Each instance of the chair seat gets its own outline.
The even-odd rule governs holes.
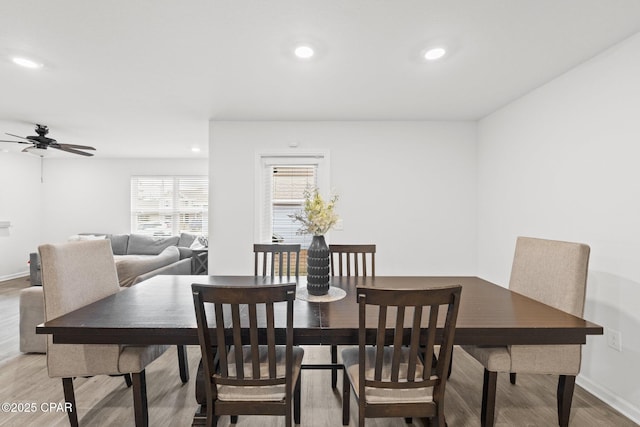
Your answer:
[[[530,346],[524,345],[508,346],[478,346],[466,345],[461,347],[484,366],[488,371],[497,372],[513,372],[533,374],[550,374],[577,375],[580,369],[580,363],[581,345]]]
[[[488,370],[494,372],[511,372],[511,356],[509,350],[506,346],[485,346],[463,345],[461,348],[477,360]]]
[[[536,374],[569,375],[576,375],[580,372],[581,358],[581,345],[555,345],[551,346],[515,345],[509,347],[511,358],[511,371],[521,373]]]
[[[118,361],[118,369],[120,373],[130,373],[139,372],[145,369],[146,366],[159,357],[170,347],[166,345],[131,346],[127,345],[123,345],[121,348],[121,352]]]
[[[269,386],[241,386],[217,385],[218,399],[221,401],[282,401],[285,397],[285,384]],[[300,373],[304,350],[299,347],[293,347],[293,365],[292,390],[296,383]],[[276,376],[283,379],[285,375],[285,358],[286,346],[276,346]],[[262,378],[269,378],[267,360],[267,346],[259,346],[260,374]],[[250,346],[243,346],[243,356],[245,377],[250,376],[252,371],[252,355]],[[236,364],[230,361],[228,368],[230,377],[235,377],[236,373]],[[228,360],[231,361],[235,360],[235,349],[232,348],[228,355]]]
[[[427,403],[433,401],[432,393],[434,388],[426,387],[411,389],[389,389],[365,387],[366,398],[366,402],[370,404],[409,403]],[[358,399],[360,399],[359,392],[359,351],[358,347],[352,347],[342,350],[342,357],[345,369]],[[375,349],[367,346],[365,356],[365,374],[368,379],[373,379],[374,369],[372,362],[375,358]],[[393,352],[393,348],[389,347],[384,348],[382,380],[388,380],[390,376],[391,362]],[[407,375],[407,365],[409,357],[409,352],[408,348],[402,348],[401,355],[399,378],[406,381]],[[421,381],[423,373],[423,367],[422,363],[418,361],[416,368],[416,379]]]

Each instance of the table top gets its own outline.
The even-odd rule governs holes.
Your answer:
[[[346,290],[345,299],[331,302],[313,302],[296,300],[294,306],[294,344],[357,344],[358,316],[356,286],[404,289],[420,289],[460,284],[463,288],[454,344],[500,345],[515,344],[582,344],[586,342],[586,335],[603,335],[602,327],[521,295],[477,277],[432,277],[379,276],[375,277],[331,277],[331,285]],[[192,283],[216,285],[248,286],[295,281],[248,276],[177,276],[159,275],[59,318],[51,320],[36,329],[38,333],[54,335],[54,343],[128,344],[198,344],[196,323],[191,288]],[[298,286],[306,286],[306,278],[300,276]]]

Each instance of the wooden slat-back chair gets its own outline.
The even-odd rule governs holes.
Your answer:
[[[330,252],[330,258],[331,272],[332,276],[375,276],[375,264],[376,244],[329,244]],[[332,374],[331,385],[334,390],[337,385],[337,345],[331,345],[331,363],[336,367],[332,369]]]
[[[286,277],[293,278],[299,276],[300,253],[301,244],[254,244],[254,275],[273,278],[277,275],[280,278]]]
[[[436,418],[439,426],[445,426],[444,401],[448,367],[451,359],[455,329],[461,294],[461,286],[448,287],[419,290],[378,289],[358,287],[357,294],[359,309],[359,345],[341,351],[344,364],[343,405],[343,425],[348,425],[350,417],[350,391],[353,387],[359,410],[359,426],[364,426],[365,417],[409,417]],[[436,333],[440,309],[446,310],[445,322],[441,335]],[[427,370],[422,362],[434,360],[434,347],[439,345],[436,366],[427,365]],[[374,306],[370,313],[367,306]],[[376,342],[373,346],[367,346],[371,342]]]
[[[355,244],[351,245],[341,244],[329,244],[331,256],[331,271],[333,276],[375,276],[375,262],[376,244]]]
[[[216,426],[219,415],[284,415],[287,427],[292,425],[291,413],[293,408],[295,423],[300,423],[300,371],[304,350],[293,346],[293,306],[296,290],[296,283],[276,285],[262,285],[249,287],[219,286],[193,284],[192,289],[198,329],[198,336],[202,354],[207,402],[207,426]],[[286,345],[276,345],[276,314],[282,303],[286,304]],[[205,305],[213,305],[215,315],[215,348],[212,341]]]

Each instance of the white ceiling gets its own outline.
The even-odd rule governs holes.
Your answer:
[[[0,116],[1,132],[32,136],[34,122],[50,126],[50,136],[63,143],[95,145],[98,157],[206,157],[209,120],[476,120],[561,74],[640,30],[640,1],[632,0],[257,0],[234,1],[118,0],[103,1],[69,0],[0,0]],[[440,62],[427,63],[418,56],[424,48],[435,43],[445,44],[451,53]],[[291,55],[291,47],[300,40],[314,44],[319,52],[314,59],[302,63]],[[12,54],[32,57],[46,64],[41,70],[20,69],[9,60]],[[21,150],[25,145],[0,143],[0,149]],[[189,151],[195,145],[203,150],[199,155]]]

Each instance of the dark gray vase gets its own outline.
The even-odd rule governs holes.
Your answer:
[[[318,296],[327,294],[329,290],[330,266],[330,255],[329,248],[325,241],[324,236],[314,236],[308,249],[307,256],[307,289],[309,294]]]

